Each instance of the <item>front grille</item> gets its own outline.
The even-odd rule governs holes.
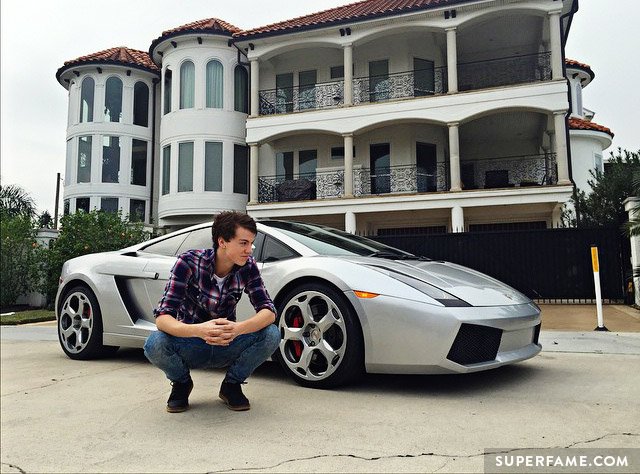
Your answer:
[[[533,343],[538,345],[539,343],[539,337],[541,328],[541,324],[539,324],[535,326],[533,339]]]
[[[463,323],[460,328],[452,346],[446,358],[461,365],[467,365],[495,360],[501,341],[502,330],[490,327]]]

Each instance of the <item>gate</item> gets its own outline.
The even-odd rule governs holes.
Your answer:
[[[418,255],[423,255],[436,260],[444,260],[460,264],[485,273],[515,288],[533,299],[593,300],[595,295],[591,256],[591,245],[597,245],[599,254],[602,297],[610,302],[622,302],[625,297],[626,283],[632,272],[630,261],[630,241],[616,228],[580,229],[568,228],[513,231],[502,231],[417,235],[395,235],[374,236],[370,238]]]

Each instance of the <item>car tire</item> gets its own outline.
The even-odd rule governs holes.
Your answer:
[[[313,388],[332,388],[357,380],[364,372],[364,347],[361,328],[355,312],[342,293],[323,283],[306,283],[288,291],[279,304],[276,323],[281,332],[281,340],[275,356],[287,374],[300,385]]]
[[[103,346],[103,328],[101,312],[97,299],[92,291],[86,285],[77,285],[65,292],[59,307],[57,325],[59,342],[66,355],[72,359],[81,360],[86,360],[99,358],[114,354],[119,348],[115,346]]]

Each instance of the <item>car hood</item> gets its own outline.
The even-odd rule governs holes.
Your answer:
[[[347,257],[353,263],[366,266],[383,271],[389,271],[392,278],[394,272],[399,272],[440,289],[464,301],[473,306],[498,306],[530,303],[530,299],[515,289],[487,275],[463,266],[443,261],[397,260],[391,260],[382,258],[360,257]]]

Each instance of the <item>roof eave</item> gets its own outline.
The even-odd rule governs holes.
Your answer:
[[[115,60],[92,59],[90,60],[75,62],[65,65],[58,69],[56,73],[56,79],[63,87],[67,88],[61,78],[64,73],[74,68],[87,66],[98,65],[117,66],[129,69],[137,69],[154,75],[159,76],[160,72],[143,65],[131,63],[126,63],[121,61]]]
[[[224,37],[230,39],[234,38],[231,32],[212,29],[191,29],[189,30],[185,30],[173,32],[159,37],[152,41],[148,53],[154,63],[159,66],[161,62],[156,61],[154,54],[154,50],[161,44],[172,39],[177,37],[190,35],[197,36],[211,35]]]

